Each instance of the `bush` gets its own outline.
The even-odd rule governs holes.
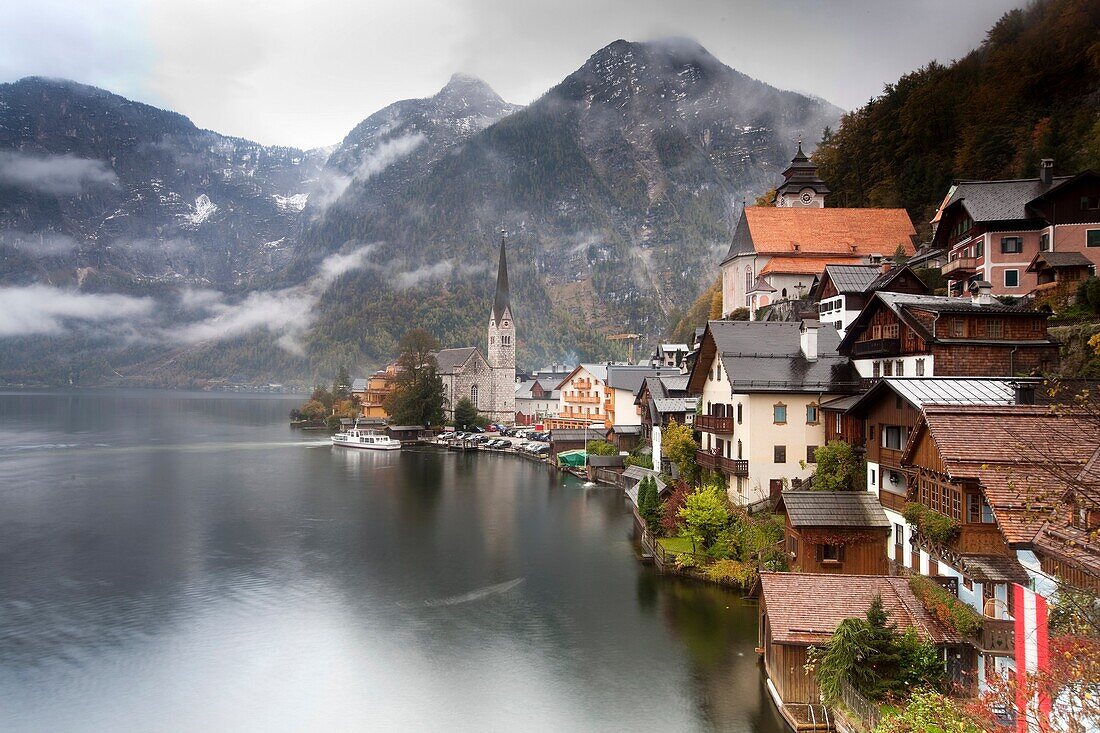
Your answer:
[[[928,611],[942,623],[965,637],[972,637],[982,629],[982,617],[967,604],[961,601],[941,586],[923,576],[911,575],[909,581],[910,587]]]
[[[587,442],[586,447],[587,452],[591,455],[602,456],[613,456],[618,455],[619,451],[613,444],[605,440],[592,440]]]
[[[826,491],[864,491],[866,480],[866,462],[857,455],[853,447],[847,442],[835,440],[817,448],[814,453],[816,467],[812,482],[812,489]]]
[[[707,566],[704,571],[708,579],[715,582],[739,587],[745,589],[750,588],[755,582],[758,574],[755,566],[750,563],[746,563],[730,559],[720,559]]]
[[[1094,314],[1100,314],[1100,277],[1093,276],[1082,281],[1078,287],[1076,295],[1076,302],[1079,307],[1086,308]]]
[[[687,497],[692,491],[685,481],[678,481],[673,484],[672,491],[661,505],[661,511],[660,526],[665,536],[676,536],[681,530],[683,526],[683,520],[679,513]]]
[[[932,690],[919,690],[913,694],[902,709],[887,713],[876,728],[874,733],[983,733],[983,728],[961,710],[953,700]]]
[[[934,543],[941,545],[946,545],[956,537],[960,528],[960,524],[957,520],[935,511],[915,502],[908,502],[903,511],[903,515],[907,522],[915,526],[922,535]]]
[[[705,550],[713,544],[718,534],[730,522],[724,494],[716,487],[704,486],[687,496],[683,507],[678,512],[684,523],[683,535],[693,539]]]

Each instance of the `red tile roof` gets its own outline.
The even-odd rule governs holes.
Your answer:
[[[858,265],[863,263],[861,257],[850,257],[834,256],[825,258],[819,257],[772,257],[760,271],[759,275],[765,275],[773,273],[802,274],[818,275],[824,271],[827,265],[836,264],[845,264]]]
[[[783,254],[797,252],[819,255],[863,256],[873,254],[892,256],[900,243],[908,255],[915,252],[912,239],[916,232],[905,209],[764,207],[746,207],[744,214],[755,250],[760,254]]]
[[[858,575],[760,572],[760,583],[774,642],[796,645],[821,644],[827,641],[842,620],[852,617],[863,617],[875,596],[880,596],[889,619],[901,630],[914,626],[922,638],[941,644],[955,644],[964,641],[958,633],[944,626],[929,613],[910,588],[907,579],[902,577]]]

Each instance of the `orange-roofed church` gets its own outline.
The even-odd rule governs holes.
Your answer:
[[[765,206],[747,207],[735,230],[729,251],[721,266],[724,316],[739,308],[748,307],[752,314],[759,308],[784,300],[794,300],[807,296],[816,276],[829,264],[876,264],[895,255],[899,245],[908,256],[914,253],[915,229],[905,209],[825,208],[825,199],[830,190],[817,174],[817,166],[804,154],[800,141],[797,153],[783,174],[784,180],[777,188],[774,207]]]

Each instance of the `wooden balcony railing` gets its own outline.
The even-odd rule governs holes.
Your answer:
[[[948,279],[962,279],[972,274],[976,270],[977,264],[976,258],[968,257],[962,257],[949,261],[941,268],[941,272],[944,277]]]
[[[1011,620],[1004,620],[985,617],[982,622],[981,642],[982,651],[990,654],[1011,656],[1015,654],[1015,640],[1014,636],[1015,622]]]
[[[732,476],[748,476],[748,460],[732,459],[715,455],[707,451],[701,450],[696,451],[696,461],[699,466],[713,470]]]
[[[852,347],[852,357],[892,356],[900,352],[900,339],[896,338],[889,338],[887,339],[877,339],[858,342],[854,343]]]
[[[701,431],[723,434],[728,434],[732,435],[734,432],[734,418],[725,416],[703,415],[695,415],[694,426]]]

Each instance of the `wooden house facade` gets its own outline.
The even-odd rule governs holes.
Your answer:
[[[775,509],[785,518],[784,546],[791,568],[802,572],[859,575],[886,575],[889,570],[887,557],[884,552],[892,525],[875,497],[863,491],[783,491]]]

